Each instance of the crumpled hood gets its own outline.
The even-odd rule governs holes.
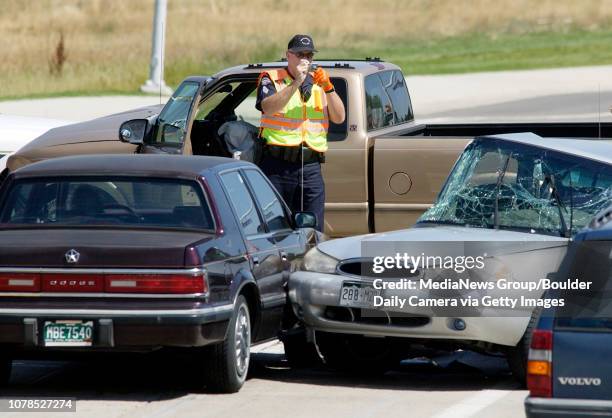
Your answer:
[[[362,247],[364,243],[389,242],[399,242],[403,250],[410,249],[414,243],[414,253],[419,254],[429,248],[431,243],[442,242],[490,242],[488,249],[490,255],[500,252],[507,253],[527,251],[545,248],[567,246],[569,239],[545,235],[502,230],[453,226],[437,226],[415,227],[408,229],[373,234],[369,234],[325,241],[317,246],[319,250],[339,260],[343,260],[362,256]]]

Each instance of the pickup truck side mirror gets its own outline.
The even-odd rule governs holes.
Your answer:
[[[317,224],[317,220],[315,214],[311,212],[296,212],[294,215],[294,223],[297,228],[316,228]]]
[[[119,129],[119,139],[124,142],[136,145],[140,145],[144,143],[145,136],[149,129],[149,120],[145,119],[134,119],[122,123]]]

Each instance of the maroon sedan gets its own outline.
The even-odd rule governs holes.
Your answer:
[[[245,381],[249,364],[251,343],[275,338],[281,328],[286,301],[285,285],[289,274],[311,244],[315,219],[309,213],[292,214],[257,166],[225,158],[157,155],[101,155],[58,158],[30,165],[11,174],[0,187],[0,383],[9,382],[12,360],[86,351],[148,351],[171,347],[191,347],[200,383],[210,391],[236,392]]]

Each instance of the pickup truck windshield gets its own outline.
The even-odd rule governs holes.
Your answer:
[[[476,140],[466,149],[457,162],[435,205],[422,215],[418,222],[454,224],[476,227],[508,229],[562,236],[570,236],[588,223],[597,212],[607,206],[612,196],[612,168],[602,163],[541,148],[488,138]]]
[[[5,227],[82,226],[98,225],[107,226],[190,228],[212,230],[214,226],[207,203],[196,183],[188,181],[121,177],[123,178],[83,178],[29,179],[19,181],[13,184],[0,211],[0,225]]]

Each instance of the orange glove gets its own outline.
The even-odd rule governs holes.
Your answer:
[[[327,72],[322,68],[318,67],[315,71],[313,75],[314,82],[322,88],[326,92],[333,91],[334,87],[330,80]]]

